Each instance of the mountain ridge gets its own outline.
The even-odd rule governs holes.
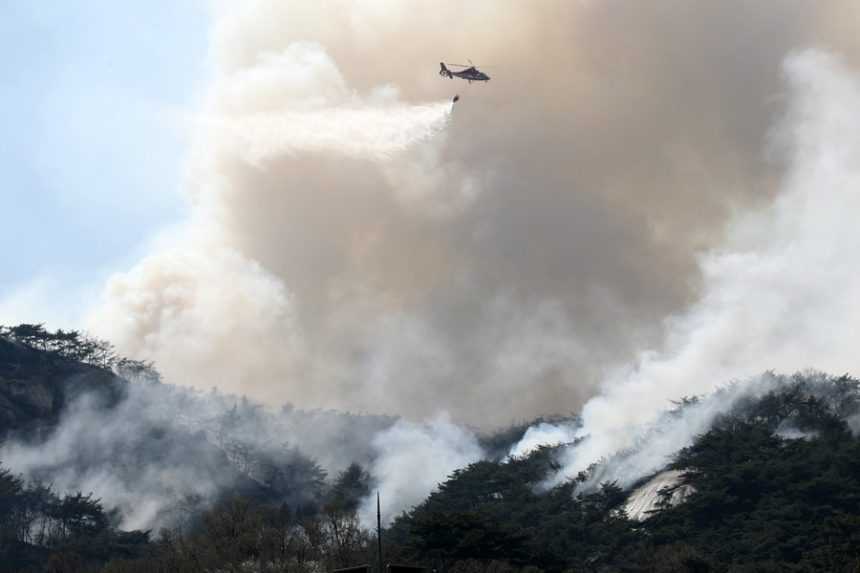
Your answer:
[[[68,571],[209,571],[235,567],[251,571],[294,571],[312,573],[372,560],[373,535],[358,523],[359,503],[378,485],[359,463],[327,473],[308,453],[370,461],[369,439],[395,420],[334,413],[313,414],[288,408],[271,413],[241,398],[201,393],[152,380],[130,381],[103,365],[87,364],[0,335],[0,418],[3,422],[0,449],[0,507],[13,508],[0,516],[0,536],[7,541],[2,551],[23,570],[40,570],[54,555],[76,555]],[[598,462],[574,478],[551,484],[568,444],[538,446],[517,457],[509,454],[531,427],[570,424],[572,419],[545,420],[516,426],[481,439],[487,458],[454,471],[424,500],[398,516],[384,532],[387,556],[394,561],[420,563],[450,573],[525,573],[578,571],[685,572],[856,571],[860,558],[860,381],[807,371],[793,376],[766,375],[755,393],[731,385],[709,397],[684,397],[665,415],[676,422],[696,413],[705,400],[721,400],[732,406],[651,473],[622,486],[601,476],[617,475],[605,467],[636,456],[635,449]],[[33,538],[19,523],[24,518],[62,525],[64,535]],[[56,517],[77,507],[88,527],[75,529]],[[103,500],[81,493],[94,483],[112,484]],[[668,474],[672,482],[650,487],[647,498],[635,503],[637,490]],[[273,536],[292,540],[275,552],[270,545]],[[148,523],[167,526],[153,539]],[[338,441],[314,435],[325,426]],[[26,505],[39,498],[49,512]],[[333,443],[341,453],[316,451]],[[26,470],[28,481],[10,472]]]

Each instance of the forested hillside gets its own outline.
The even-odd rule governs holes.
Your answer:
[[[384,533],[386,561],[422,564],[440,571],[473,572],[553,571],[710,572],[857,571],[860,566],[860,441],[851,430],[858,408],[858,382],[853,379],[816,376],[787,378],[781,388],[761,398],[740,404],[732,414],[721,417],[713,428],[679,453],[668,467],[678,470],[683,478],[675,487],[689,487],[692,492],[682,504],[670,504],[671,488],[660,492],[665,502],[644,521],[629,520],[623,509],[628,493],[608,482],[591,491],[581,491],[588,474],[546,490],[541,484],[557,466],[554,460],[557,448],[541,448],[527,457],[476,463],[456,472],[423,503],[398,518]],[[164,538],[149,560],[114,562],[111,571],[183,570],[201,571],[245,563],[254,571],[310,571],[320,564],[330,567],[338,564],[338,527],[327,512],[292,521],[265,506],[234,501],[206,515],[203,527],[184,536]],[[358,543],[349,553],[356,563],[373,559],[373,539],[365,533],[348,537]],[[297,547],[296,538],[318,540],[316,545]],[[191,559],[203,559],[207,565],[195,565]],[[213,529],[212,520],[223,525]]]
[[[3,416],[0,476],[0,567],[4,571],[288,571],[315,573],[375,560],[375,533],[360,525],[360,504],[377,485],[361,462],[326,471],[317,460],[338,458],[352,448],[355,459],[371,460],[365,439],[351,439],[392,423],[391,419],[285,410],[270,415],[241,398],[195,394],[161,383],[152,365],[113,358],[108,345],[89,358],[71,353],[73,345],[25,338],[21,330],[6,329],[0,339],[0,412]],[[603,474],[600,463],[562,483],[547,481],[560,470],[559,456],[566,446],[541,447],[523,456],[506,455],[532,424],[522,424],[481,438],[486,458],[454,472],[426,500],[396,518],[383,532],[385,561],[429,566],[441,572],[500,573],[517,571],[742,572],[810,571],[857,572],[860,566],[860,384],[854,378],[809,373],[775,378],[771,391],[742,399],[660,468],[677,476],[643,520],[631,519],[624,511],[631,492],[651,475],[626,488],[592,479]],[[341,439],[324,442],[343,449],[334,455],[299,430],[313,420]],[[110,480],[111,499],[97,499],[86,486]],[[680,416],[700,400],[682,397],[673,415]],[[57,336],[36,328],[37,337]]]
[[[545,492],[541,485],[553,463],[553,450],[544,448],[525,459],[477,463],[457,472],[422,504],[396,521],[390,532],[404,558],[422,561],[446,569],[482,569],[493,560],[512,567],[535,567],[548,571],[857,571],[860,566],[860,440],[857,436],[858,383],[855,379],[809,375],[783,379],[781,387],[761,398],[744,401],[676,456],[667,467],[681,471],[681,482],[662,491],[663,505],[643,522],[629,520],[623,511],[627,494],[609,482],[592,491],[582,491],[578,484],[588,483],[588,473]],[[680,505],[669,503],[674,488],[685,487],[692,491]]]
[[[368,494],[366,473],[348,459],[367,459],[369,436],[393,423],[393,418],[326,411],[302,411],[287,406],[272,413],[245,399],[162,384],[153,365],[117,357],[109,344],[77,333],[50,332],[38,325],[21,325],[0,330],[0,566],[0,570],[40,570],[49,563],[65,563],[68,571],[89,570],[113,558],[140,554],[159,530],[184,531],[198,528],[206,511],[241,496],[246,503],[275,508],[279,516],[317,515],[345,490]],[[336,488],[340,474],[359,481],[359,485]]]

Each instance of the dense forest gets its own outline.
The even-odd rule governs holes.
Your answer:
[[[473,573],[615,571],[644,572],[693,572],[860,571],[860,382],[852,378],[807,373],[781,378],[772,391],[743,399],[667,463],[681,478],[660,492],[657,504],[645,519],[632,519],[624,509],[631,492],[612,482],[590,487],[599,465],[551,488],[545,480],[559,468],[558,455],[565,446],[543,447],[519,458],[503,455],[524,433],[527,423],[482,438],[489,457],[454,472],[427,499],[396,518],[383,532],[385,562],[418,564],[442,572]],[[272,571],[319,572],[375,561],[376,533],[359,526],[359,503],[376,485],[364,466],[354,463],[330,476],[308,456],[277,458],[264,451],[246,451],[247,465],[258,469],[236,477],[208,504],[189,502],[187,518],[157,529],[125,530],[119,512],[87,492],[56,490],[52,484],[25,480],[6,467],[0,469],[0,567],[9,571]],[[59,342],[28,340],[6,328],[0,349],[0,395],[12,379],[28,379],[21,371],[54,360],[80,362],[80,357]],[[116,370],[122,359],[105,362],[103,354],[92,354],[89,368]],[[260,465],[255,456],[267,459],[269,478],[255,480]],[[678,412],[697,403],[696,397],[679,400]],[[235,457],[219,459],[226,467],[235,467]],[[680,504],[674,494],[682,487],[687,493]],[[173,436],[152,438],[160,447]],[[138,371],[152,370],[152,365],[139,363]]]
[[[859,395],[857,380],[809,375],[786,379],[783,387],[758,399],[745,401],[677,455],[669,467],[681,471],[682,481],[674,487],[689,487],[692,492],[681,504],[670,504],[671,488],[660,492],[665,503],[643,522],[629,520],[623,509],[627,495],[611,482],[589,493],[577,493],[577,484],[587,480],[587,474],[545,492],[539,486],[554,462],[552,449],[543,449],[522,460],[477,463],[457,472],[422,504],[396,521],[390,533],[405,557],[436,565],[439,569],[485,568],[495,560],[507,567],[534,567],[547,571],[857,571],[860,566],[860,442],[845,420],[857,416]]]

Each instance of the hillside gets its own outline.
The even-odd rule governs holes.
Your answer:
[[[51,483],[65,491],[88,490],[100,481],[110,480],[117,495],[104,501],[121,511],[126,526],[167,525],[175,520],[169,517],[159,518],[152,514],[167,510],[171,502],[206,494],[213,499],[225,491],[255,496],[267,496],[269,488],[255,480],[231,451],[232,443],[227,437],[220,441],[210,439],[205,430],[190,423],[169,422],[164,414],[153,410],[158,401],[181,398],[183,392],[162,384],[133,383],[108,368],[33,347],[8,338],[0,338],[0,413],[2,417],[0,457],[3,462],[25,470],[29,479]],[[311,462],[296,455],[296,464],[306,465],[312,473],[321,471]],[[142,512],[137,506],[144,500],[148,508]],[[169,468],[169,477],[161,472]],[[197,488],[190,482],[200,481]]]
[[[374,461],[373,438],[394,424],[393,418],[295,410],[268,411],[244,399],[184,389],[122,372],[115,357],[110,368],[2,335],[0,339],[0,511],[0,557],[13,571],[38,570],[60,562],[64,571],[182,571],[244,570],[317,572],[373,560],[374,536],[359,523],[360,504],[376,484],[366,469]],[[428,498],[394,520],[384,533],[386,560],[424,564],[440,571],[478,573],[517,571],[689,571],[857,571],[860,560],[860,383],[852,378],[808,373],[788,377],[770,376],[768,392],[744,394],[705,431],[653,473],[624,486],[602,479],[614,463],[635,457],[638,451],[624,451],[571,479],[554,483],[566,445],[544,446],[513,457],[507,454],[528,441],[529,428],[575,427],[576,419],[552,419],[517,425],[480,438],[485,458],[453,472]],[[714,396],[681,399],[668,416],[678,420]],[[100,499],[88,494],[98,487]]]
[[[84,362],[70,346],[60,351],[55,344],[16,339],[7,332],[0,338],[0,562],[16,563],[13,571],[23,570],[28,562],[38,571],[52,556],[72,551],[81,564],[104,562],[109,555],[128,556],[135,551],[112,551],[110,540],[130,530],[138,547],[154,529],[194,527],[208,508],[238,496],[297,515],[317,513],[331,492],[328,473],[334,478],[347,469],[352,459],[367,459],[369,435],[391,425],[394,419],[324,411],[302,411],[287,406],[271,412],[243,398],[161,384],[151,366],[115,357],[106,342],[87,340],[108,349],[107,358]],[[80,529],[60,519],[70,504],[86,514],[73,514],[69,520],[92,522],[92,527]],[[41,330],[42,340],[56,340],[60,335]],[[47,533],[33,535],[33,527]]]
[[[615,572],[735,572],[857,572],[860,561],[860,440],[852,430],[860,396],[856,379],[808,375],[782,378],[778,389],[741,404],[674,457],[660,475],[669,474],[671,487],[658,490],[656,509],[631,520],[625,509],[631,501],[630,493],[609,482],[588,490],[589,472],[549,489],[544,480],[559,468],[555,458],[564,446],[538,449],[526,457],[477,462],[457,471],[420,505],[400,516],[384,533],[386,562],[419,563],[438,571],[462,573]],[[373,562],[373,539],[357,535],[341,545],[335,531],[354,531],[354,522],[323,513],[316,519],[300,521],[280,518],[264,505],[224,505],[207,514],[203,521],[229,524],[242,532],[241,539],[230,535],[227,529],[207,526],[192,534],[165,542],[151,559],[115,561],[109,571],[149,571],[172,566],[185,572],[244,566],[248,571],[317,571],[349,563],[337,559],[342,548],[355,562]],[[307,545],[295,541],[301,532],[310,535]],[[288,539],[296,545],[272,545],[274,539]]]
[[[22,343],[0,336],[0,439],[16,435],[34,438],[47,434],[57,423],[65,407],[83,395],[98,395],[107,405],[114,404],[125,395],[127,382],[108,370],[34,349]]]
[[[761,397],[744,401],[676,455],[658,477],[672,476],[659,491],[655,510],[630,517],[626,511],[643,508],[635,503],[640,490],[631,495],[611,482],[589,489],[589,472],[547,491],[542,485],[553,467],[553,450],[543,449],[526,458],[502,462],[480,462],[457,472],[422,504],[400,518],[391,530],[403,557],[431,562],[445,569],[473,570],[478,564],[496,560],[509,567],[535,566],[547,571],[857,571],[860,566],[860,440],[856,434],[860,387],[857,380],[809,374],[781,378],[778,388]]]

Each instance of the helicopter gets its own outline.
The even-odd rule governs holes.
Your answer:
[[[489,81],[490,77],[486,74],[480,71],[473,65],[468,66],[457,64],[448,64],[448,66],[455,67],[461,67],[466,69],[458,71],[451,71],[444,62],[440,62],[440,76],[452,79],[456,76],[456,77],[467,80],[470,84],[474,81]]]

